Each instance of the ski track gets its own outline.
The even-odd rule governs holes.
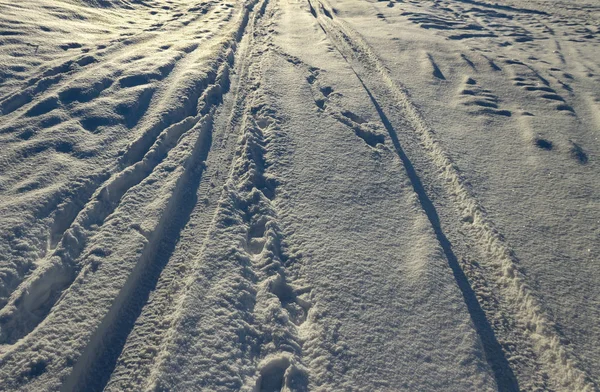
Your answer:
[[[510,244],[486,210],[472,185],[409,92],[366,38],[339,11],[336,0],[307,0],[300,5],[322,32],[322,45],[342,56],[378,117],[369,121],[335,100],[339,93],[321,77],[330,71],[312,66],[272,42],[281,0],[208,1],[195,3],[113,0],[86,0],[117,15],[115,9],[149,11],[139,22],[117,16],[133,27],[105,38],[97,28],[98,41],[78,33],[72,41],[26,42],[27,27],[15,22],[26,8],[0,1],[7,13],[0,30],[0,37],[10,50],[35,50],[41,58],[0,72],[0,191],[12,197],[0,209],[9,217],[0,228],[0,390],[123,391],[152,390],[237,390],[262,392],[318,390],[325,365],[315,355],[320,327],[310,283],[303,272],[311,260],[294,254],[289,246],[296,239],[279,217],[286,202],[278,190],[285,181],[273,167],[280,153],[272,141],[286,138],[280,131],[284,116],[270,103],[264,85],[269,83],[266,54],[279,56],[303,72],[314,100],[310,108],[338,122],[367,149],[387,147],[396,154],[458,287],[496,386],[499,391],[539,390],[592,391],[600,388],[583,357],[572,346]],[[392,23],[395,18],[454,43],[470,42],[469,50],[454,54],[463,67],[463,78],[455,83],[443,55],[431,50],[417,52],[416,71],[428,76],[433,87],[454,83],[455,109],[478,120],[501,121],[516,117],[520,135],[537,153],[562,153],[583,169],[593,158],[590,147],[577,136],[559,139],[555,133],[536,130],[535,115],[560,116],[560,123],[575,128],[592,115],[598,126],[598,97],[591,92],[582,99],[566,69],[579,67],[593,79],[599,66],[579,52],[580,62],[572,65],[570,42],[597,46],[599,34],[586,27],[569,30],[567,17],[535,9],[473,0],[422,2],[370,2],[377,23]],[[552,42],[554,62],[504,55],[503,48],[521,45],[530,49],[540,40]],[[485,71],[506,79],[507,91],[495,90],[486,84]],[[68,11],[85,21],[98,14],[73,5]],[[529,108],[513,104],[505,91],[527,98]],[[60,18],[61,7],[43,6],[43,10]],[[53,181],[49,178],[56,167],[66,169]],[[501,48],[495,56],[486,45]]]

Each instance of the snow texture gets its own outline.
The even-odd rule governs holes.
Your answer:
[[[600,93],[600,5],[597,1],[499,0],[0,0],[0,391],[596,391],[600,389]]]

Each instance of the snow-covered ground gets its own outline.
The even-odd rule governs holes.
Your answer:
[[[595,391],[600,389],[600,5],[597,0],[382,0],[0,0],[0,391],[558,391]]]

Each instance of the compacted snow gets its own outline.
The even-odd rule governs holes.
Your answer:
[[[600,5],[597,0],[384,0],[0,0],[0,391],[597,391],[600,387]]]

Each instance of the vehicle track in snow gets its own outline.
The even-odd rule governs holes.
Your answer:
[[[235,67],[232,73],[232,92],[227,95],[213,134],[213,151],[206,164],[206,175],[210,179],[201,183],[198,195],[203,195],[197,201],[188,223],[180,235],[175,248],[169,257],[169,261],[157,284],[128,338],[105,390],[136,390],[141,385],[148,385],[152,382],[148,378],[152,373],[162,348],[166,343],[166,337],[177,318],[172,317],[184,291],[188,275],[192,274],[195,260],[201,253],[207,239],[218,199],[221,195],[222,188],[230,173],[222,168],[230,167],[234,148],[238,140],[245,112],[250,106],[246,103],[251,88],[246,84],[249,77],[249,68],[253,60],[249,54],[253,41],[252,37],[262,10],[250,18],[246,34],[241,38],[236,55]]]
[[[179,123],[165,129],[141,161],[126,169],[98,193],[98,199],[109,198],[110,211],[99,220],[110,225],[94,227],[93,239],[82,257],[65,263],[59,258],[54,266],[47,267],[29,279],[22,291],[22,298],[4,309],[3,325],[6,341],[10,343],[22,338],[15,347],[21,353],[14,357],[11,349],[4,355],[1,373],[6,376],[20,372],[24,376],[11,382],[22,383],[46,378],[47,387],[53,388],[61,380],[63,390],[100,390],[104,388],[116,360],[136,319],[160,276],[197,201],[194,190],[198,188],[203,180],[204,162],[211,148],[214,112],[229,88],[229,74],[237,43],[242,38],[252,7],[252,3],[239,7],[231,28],[208,54],[211,55],[206,79],[200,79],[187,98],[192,114]],[[118,251],[111,249],[111,231],[116,230],[138,237],[137,244],[129,244],[136,254],[134,263],[121,272],[118,281],[111,290],[119,290],[110,302],[110,309],[93,328],[94,334],[90,336],[84,327],[78,331],[85,333],[90,341],[81,347],[82,352],[68,358],[65,364],[53,363],[42,359],[29,365],[17,359],[28,346],[35,342],[35,337],[25,336],[50,312],[43,325],[52,331],[54,323],[74,323],[87,322],[60,309],[60,305],[74,295],[71,283],[60,279],[75,279],[76,286],[105,267],[113,268],[102,261],[113,253],[118,258]],[[110,212],[133,208],[141,202],[149,215],[161,218],[154,223],[125,223]],[[43,353],[53,351],[52,347],[68,336],[55,336],[34,350]],[[157,192],[155,183],[168,190],[169,199],[153,200],[151,195]],[[27,306],[40,305],[36,301],[42,302],[44,313],[32,320],[32,315]],[[80,241],[75,241],[64,248],[81,252],[85,244],[79,249],[73,246]],[[84,207],[83,219],[94,218],[94,214],[87,214]],[[74,364],[74,369],[66,380],[64,375]],[[56,290],[49,298],[45,291]],[[56,304],[59,308],[54,311],[53,304],[62,296]],[[15,366],[23,370],[6,370]],[[43,327],[35,332],[43,334]],[[103,345],[107,341],[112,342],[110,346]],[[87,316],[98,318],[99,314]],[[185,111],[179,115],[185,117]],[[79,239],[88,241],[87,237]]]
[[[472,194],[464,177],[440,144],[431,128],[412,102],[401,84],[391,78],[385,66],[369,46],[352,27],[336,16],[331,7],[326,2],[309,0],[309,9],[324,32],[353,70],[368,94],[391,138],[398,154],[406,169],[456,278],[486,351],[486,355],[501,390],[519,390],[518,379],[523,378],[531,388],[563,388],[575,390],[589,390],[597,387],[578,362],[577,358],[565,344],[559,331],[526,282],[526,277],[519,267],[519,261],[487,215],[484,208]],[[428,196],[419,174],[414,168],[410,158],[401,145],[405,137],[396,132],[386,113],[391,108],[390,104],[396,104],[419,140],[421,154],[427,156],[446,192],[453,199],[455,211],[461,215],[457,224],[468,233],[468,240],[476,243],[485,259],[479,262],[484,268],[475,267],[464,260],[459,263],[443,230],[436,208]],[[512,375],[514,370],[511,361],[526,369],[524,373]]]
[[[209,339],[210,332],[202,325],[198,325],[197,341],[191,339],[187,326],[204,310],[209,313],[216,310],[207,305],[195,305],[196,291],[211,288],[208,298],[198,297],[198,301],[210,303],[216,294],[231,287],[220,287],[218,276],[224,274],[231,277],[239,291],[223,294],[227,300],[223,310],[232,308],[232,320],[221,327],[227,330],[236,327],[239,318],[252,325],[243,326],[245,338],[235,345],[246,346],[250,353],[247,366],[238,369],[233,363],[225,365],[222,361],[235,351],[221,353],[214,366],[220,368],[222,364],[230,369],[226,377],[230,380],[222,386],[217,370],[199,381],[204,385],[213,382],[217,385],[235,389],[265,391],[282,390],[305,391],[308,387],[308,373],[302,362],[302,341],[298,331],[307,320],[310,302],[307,298],[311,288],[299,285],[288,273],[291,261],[281,248],[286,238],[277,222],[277,209],[275,205],[278,179],[269,172],[269,139],[276,137],[279,120],[261,95],[260,84],[255,80],[260,70],[258,55],[264,55],[263,48],[268,16],[261,20],[267,5],[265,1],[255,19],[249,23],[252,27],[248,41],[242,43],[251,54],[252,64],[237,80],[243,83],[243,99],[236,100],[240,107],[239,125],[241,132],[237,153],[208,236],[212,241],[205,241],[202,250],[196,255],[188,255],[195,263],[191,265],[183,292],[177,302],[176,313],[168,334],[162,345],[148,385],[152,388],[187,388],[186,380],[187,370],[176,376],[166,370],[174,360],[187,369],[198,363],[195,371],[201,374],[206,371],[206,362],[212,360],[186,352],[185,347],[206,344],[209,348],[214,343]],[[241,245],[233,259],[243,265],[241,272],[237,267],[217,264],[211,256],[215,238],[223,231],[237,233]],[[229,296],[240,296],[239,303]],[[196,279],[206,280],[200,287]],[[120,389],[116,383],[108,388]]]

